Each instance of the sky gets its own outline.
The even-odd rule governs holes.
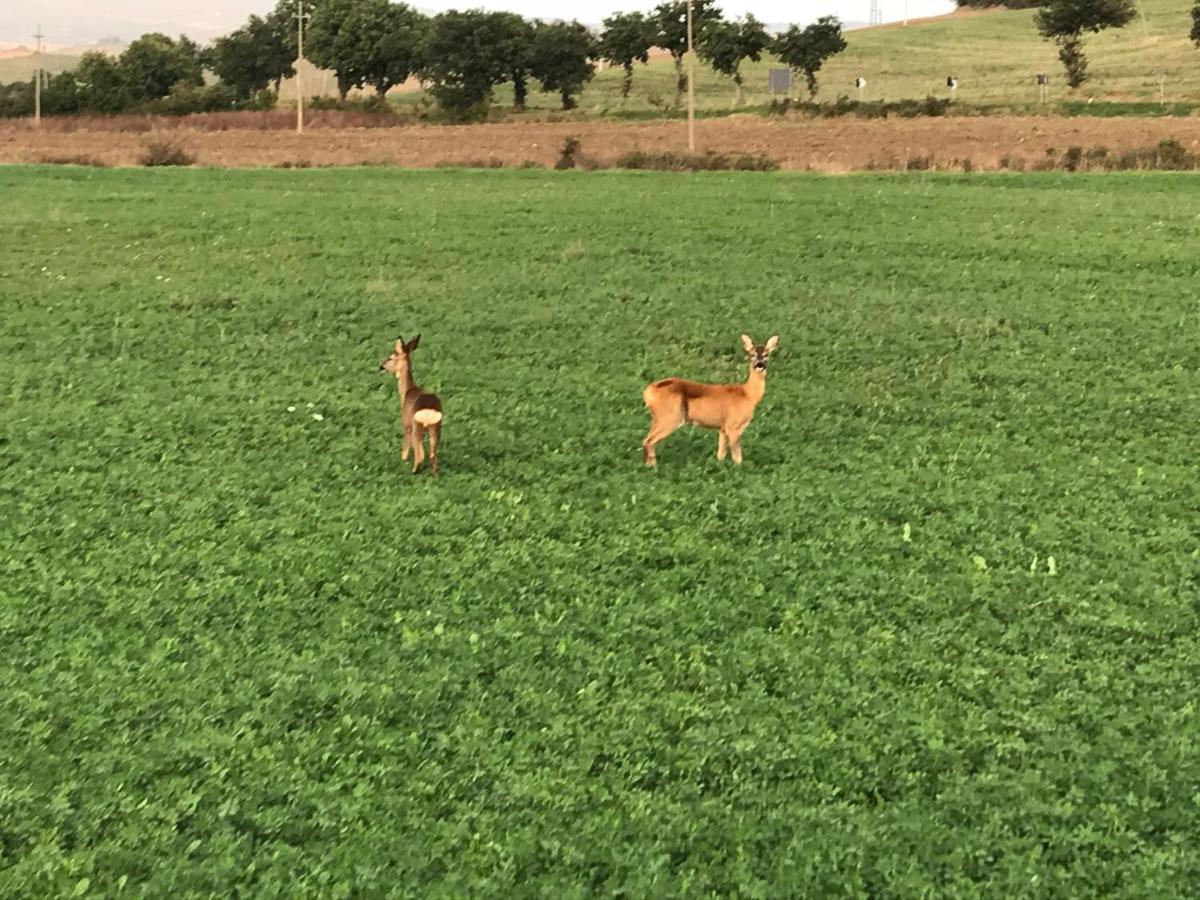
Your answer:
[[[262,13],[274,6],[274,0],[62,0],[27,3],[4,0],[0,3],[0,42],[30,44],[39,22],[49,45],[85,43],[112,36],[127,41],[146,31],[162,31],[172,35],[183,33],[202,41],[237,28],[251,13]],[[565,4],[562,0],[463,0],[456,2],[419,0],[410,4],[428,11],[482,7],[486,9],[511,10],[533,18],[576,18],[590,25],[617,11],[650,10],[656,1],[578,0]],[[767,23],[806,22],[830,13],[848,22],[868,20],[871,0],[718,0],[727,17],[750,12]],[[941,14],[954,8],[952,0],[879,0],[885,22],[902,18],[906,1],[910,17]]]

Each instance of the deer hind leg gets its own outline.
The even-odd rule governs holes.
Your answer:
[[[425,455],[423,443],[424,435],[424,429],[419,425],[414,425],[412,432],[413,465],[412,472],[416,473],[425,459]]]
[[[727,453],[728,441],[726,433],[723,429],[718,431],[718,437],[717,460],[725,460]]]
[[[429,441],[429,452],[432,469],[435,478],[440,478],[440,473],[438,453],[438,446],[440,438],[441,423],[428,427]]]
[[[643,453],[644,461],[647,466],[656,466],[656,458],[655,449],[656,445],[684,424],[686,420],[682,403],[677,406],[663,413],[651,412],[652,419],[649,431],[643,442]]]

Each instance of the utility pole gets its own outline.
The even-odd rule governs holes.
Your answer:
[[[42,39],[46,36],[42,33],[40,23],[34,36],[36,40],[35,63],[34,74],[35,78],[34,101],[34,126],[40,126],[41,120],[41,99],[43,74],[42,69]]]
[[[298,134],[302,134],[304,129],[304,104],[302,70],[302,64],[304,60],[304,21],[311,16],[304,12],[304,0],[296,0],[297,6],[296,18],[298,31],[298,56],[295,67],[296,75],[297,109],[297,117],[296,130]]]
[[[689,152],[695,152],[695,65],[693,39],[693,15],[692,0],[687,1],[687,38],[688,60],[688,140]]]

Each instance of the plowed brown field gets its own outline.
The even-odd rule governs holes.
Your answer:
[[[873,167],[902,168],[914,157],[928,157],[936,168],[957,168],[967,159],[975,169],[999,169],[1002,157],[1032,162],[1076,144],[1086,149],[1102,145],[1113,151],[1147,147],[1172,137],[1191,149],[1200,149],[1200,118],[1133,119],[1021,117],[966,117],[875,120],[850,119],[781,121],[746,115],[697,122],[699,148],[760,153],[777,160],[783,168],[843,172]],[[683,122],[617,123],[610,120],[560,123],[533,122],[458,126],[419,125],[383,128],[316,128],[301,136],[286,130],[242,130],[206,131],[182,126],[168,132],[196,156],[200,166],[244,167],[294,164],[327,165],[380,164],[417,167],[490,161],[494,164],[553,163],[566,136],[579,137],[585,156],[607,164],[628,150],[686,150],[686,126]],[[33,163],[85,156],[112,165],[135,165],[148,142],[166,133],[81,130],[69,132],[37,131],[26,122],[0,124],[0,163]]]

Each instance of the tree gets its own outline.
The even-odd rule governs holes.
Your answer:
[[[93,51],[85,53],[80,59],[73,73],[77,86],[77,94],[80,109],[91,113],[114,114],[123,111],[131,102],[121,67],[118,61],[102,53]]]
[[[497,43],[496,52],[506,62],[507,78],[513,85],[515,109],[521,110],[525,108],[528,90],[528,82],[532,65],[535,31],[533,24],[516,13],[505,12],[491,13],[492,19],[490,27]]]
[[[735,105],[741,105],[743,84],[739,66],[746,58],[758,63],[763,52],[771,42],[764,25],[748,13],[741,22],[722,21],[709,24],[698,52],[717,72],[732,78],[736,87]]]
[[[143,35],[131,43],[120,56],[119,67],[131,101],[135,103],[149,102],[167,96],[175,85],[180,83],[191,86],[202,86],[203,80],[197,45],[186,37],[180,37],[177,42],[159,32]]]
[[[821,68],[825,60],[844,50],[847,45],[842,35],[840,20],[832,16],[826,16],[802,29],[794,25],[784,32],[777,35],[771,45],[773,53],[794,71],[804,72],[810,98],[815,96],[817,89],[816,74]]]
[[[595,38],[585,26],[576,21],[568,22],[538,22],[535,31],[531,72],[541,83],[545,91],[556,91],[560,94],[563,110],[569,110],[576,106],[575,96],[594,75],[595,67],[591,61],[597,54]]]
[[[481,115],[495,85],[507,80],[511,73],[510,60],[504,58],[503,35],[498,32],[500,23],[495,15],[478,10],[457,11],[450,10],[433,18],[420,70],[422,77],[430,83],[430,91],[443,109],[459,117],[475,117]]]
[[[385,0],[324,0],[313,12],[306,35],[306,55],[317,65],[336,71],[340,97],[344,100],[351,88],[371,85],[382,98],[392,86],[406,81],[418,66],[424,41],[427,19],[405,4],[393,4]]]
[[[225,36],[218,38],[208,52],[206,62],[222,81],[233,89],[239,98],[244,99],[274,83],[276,93],[283,78],[294,74],[292,63],[294,55],[278,18],[270,15],[267,19],[252,15],[246,25]]]
[[[655,45],[669,52],[674,61],[677,79],[676,106],[687,86],[687,80],[683,70],[683,60],[687,52],[687,0],[669,0],[655,7],[653,15],[657,30]],[[692,0],[693,42],[697,45],[701,44],[706,27],[721,20],[721,11],[712,0]]]
[[[1191,10],[1192,20],[1192,25],[1190,33],[1190,39],[1200,47],[1200,0],[1198,0]]]
[[[980,8],[999,7],[1016,10],[1033,8],[1043,5],[1048,0],[956,0],[957,7]]]
[[[43,81],[44,87],[41,100],[43,114],[50,115],[67,115],[76,113],[80,110],[79,95],[79,90],[74,71],[63,71],[52,76]]]
[[[1059,45],[1059,57],[1067,71],[1067,80],[1070,87],[1077,88],[1087,80],[1087,61],[1083,51],[1083,33],[1088,32],[1097,33],[1105,29],[1123,27],[1136,16],[1135,0],[1052,0],[1049,4],[1038,11],[1035,20],[1039,33],[1045,38],[1054,40]]]
[[[622,85],[622,98],[627,98],[631,90],[634,62],[648,63],[650,47],[654,45],[657,25],[640,12],[613,15],[603,21],[604,28],[599,41],[598,49],[599,57],[624,68],[624,77]]]

